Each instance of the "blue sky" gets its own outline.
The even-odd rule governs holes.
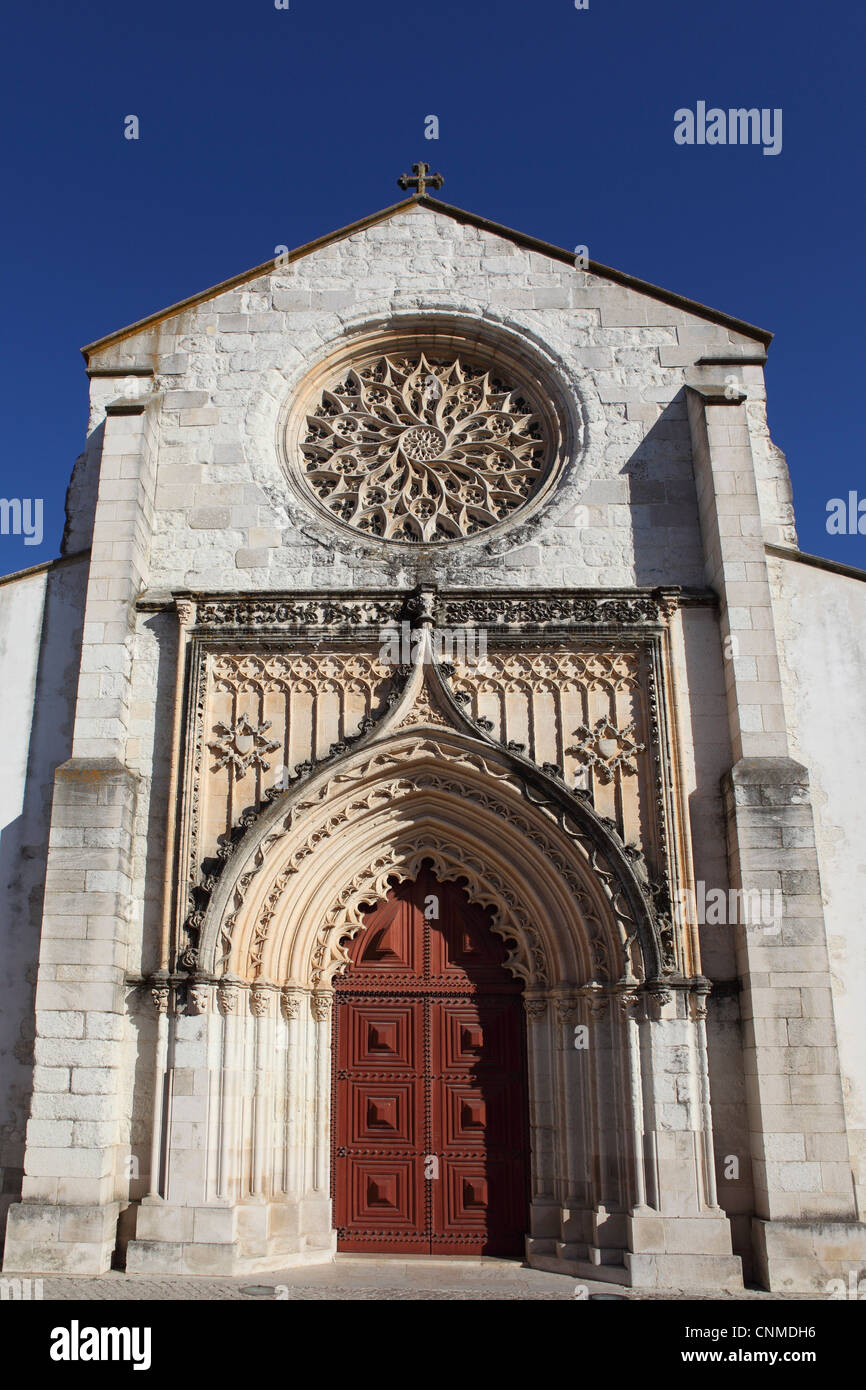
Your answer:
[[[860,414],[864,369],[864,9],[858,5],[752,0],[707,7],[692,0],[593,0],[583,12],[570,0],[502,0],[496,4],[383,0],[291,0],[287,11],[267,0],[60,4],[49,2],[6,10],[2,112],[5,207],[0,227],[6,320],[2,337],[4,442],[0,496],[45,498],[45,538],[41,547],[0,536],[0,572],[9,573],[58,553],[67,478],[84,439],[88,396],[80,345],[269,258],[280,243],[295,247],[400,199],[395,177],[420,157],[446,174],[442,199],[564,247],[586,244],[593,258],[774,331],[768,370],[771,430],[792,468],[802,549],[866,568],[866,537],[827,534],[827,499],[866,491]],[[673,141],[674,111],[703,100],[710,106],[783,109],[783,149],[775,158],[754,147],[679,146]],[[139,116],[140,140],[123,139],[124,116]],[[424,119],[439,116],[440,140],[424,141]]]

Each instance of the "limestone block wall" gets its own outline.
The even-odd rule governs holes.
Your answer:
[[[395,582],[411,587],[417,576],[411,548],[357,543],[292,498],[280,463],[278,439],[286,403],[312,366],[362,326],[458,317],[522,339],[557,370],[583,423],[583,447],[549,504],[531,520],[494,540],[439,547],[432,567],[441,582],[498,586],[704,583],[683,385],[689,377],[721,379],[728,368],[696,365],[703,359],[761,358],[763,346],[741,334],[428,209],[415,207],[97,351],[90,360],[95,369],[152,368],[156,379],[141,384],[161,392],[157,486],[149,581],[152,587],[222,589],[369,587]],[[737,368],[749,392],[750,427],[761,444],[755,455],[773,490],[779,463],[766,437],[761,366]],[[105,402],[118,385],[94,378],[92,428],[98,428]]]
[[[32,1083],[34,1032],[34,992],[39,949],[46,854],[54,768],[66,758],[70,749],[77,660],[81,635],[86,563],[85,558],[44,567],[0,583],[0,669],[2,673],[4,736],[0,744],[0,949],[4,963],[0,980],[0,1220],[5,1221],[5,1209],[20,1193],[25,1133]]]
[[[531,520],[497,537],[440,547],[425,563],[424,576],[444,585],[557,587],[660,583],[704,586],[706,579],[684,386],[735,376],[748,392],[747,421],[766,535],[778,540],[791,520],[784,460],[768,438],[759,343],[723,327],[429,210],[414,208],[98,351],[90,365],[105,369],[151,368],[155,436],[156,488],[146,584],[156,598],[182,588],[223,590],[412,587],[421,576],[413,549],[348,539],[295,499],[282,469],[280,437],[286,405],[311,368],[363,325],[466,316],[506,335],[519,335],[561,377],[582,431],[581,447],[549,503]],[[168,748],[176,624],[168,613],[139,612],[135,619],[127,764],[138,773],[130,969],[151,970],[163,907],[159,887],[169,789]],[[731,760],[722,681],[709,674],[720,641],[715,619],[688,610],[681,664],[691,827],[701,878],[725,886],[727,872],[718,779]],[[742,1136],[742,1081],[736,1000],[721,993],[709,1006],[710,1057],[721,1152],[744,1156],[744,1171],[734,1188],[720,1187],[726,1209],[749,1210],[748,1150]],[[91,437],[96,439],[119,385],[114,378],[93,377]],[[733,944],[726,936],[704,941],[716,981],[736,975]],[[752,358],[749,365],[697,364],[732,359]],[[146,1128],[147,1101],[142,1103],[138,1128]]]
[[[866,1207],[866,1030],[863,1026],[863,1000],[866,995],[866,937],[863,930],[863,905],[866,894],[866,817],[862,786],[866,755],[866,729],[863,718],[863,693],[866,683],[866,582],[792,560],[770,557],[774,609],[779,637],[786,711],[793,753],[809,768],[830,960],[834,1012],[843,1077],[843,1095],[861,1219]]]
[[[57,1224],[43,1241],[36,1202],[78,1204],[78,1220],[92,1220],[90,1269],[105,1263],[114,1232],[100,1214],[152,1190],[152,1057],[160,1024],[138,1011],[129,1023],[125,978],[154,970],[166,909],[164,874],[177,688],[177,620],[165,604],[173,591],[409,590],[422,581],[446,587],[553,589],[659,584],[718,590],[721,608],[684,607],[677,619],[674,656],[682,766],[696,879],[724,888],[729,871],[719,779],[736,758],[782,757],[787,747],[776,673],[763,544],[794,539],[787,470],[767,431],[759,340],[441,213],[417,205],[93,352],[90,436],[78,490],[93,491],[93,461],[101,466],[74,744],[54,759],[76,758],[58,784],[52,840],[52,892],[42,973],[43,1015],[59,1032],[41,1048],[46,1084],[65,1072],[73,1093],[32,1109],[31,1224],[19,1213],[21,1259],[77,1237]],[[444,339],[456,323],[476,323],[479,336],[514,344],[559,380],[578,443],[548,502],[524,522],[420,555],[417,547],[386,545],[333,527],[289,486],[282,440],[288,406],[311,370],[361,332],[434,322]],[[748,1213],[753,1209],[736,984],[743,969],[730,931],[701,931],[705,970],[716,985],[707,1021],[717,1173],[720,1205],[735,1218],[735,1247],[746,1254]],[[62,991],[94,967],[93,1033],[82,1034]],[[87,818],[103,837],[79,902],[71,898]],[[65,1150],[89,1141],[93,1157],[58,1183]],[[98,1056],[114,1074],[104,1099],[82,1087],[97,1080]],[[743,1159],[736,1183],[727,1185],[717,1170],[728,1153]],[[118,400],[119,380],[134,370],[142,398]],[[100,964],[90,952],[94,921],[106,928]],[[725,397],[722,383],[731,375],[744,387],[745,403]],[[732,663],[724,660],[723,637],[732,633],[740,642]]]
[[[98,438],[124,372],[153,370],[154,379],[138,378],[142,392],[150,392],[156,484],[145,578],[147,593],[160,599],[181,588],[237,591],[391,587],[408,590],[421,578],[448,585],[553,587],[659,583],[704,586],[705,577],[684,386],[690,379],[719,381],[733,371],[749,393],[747,419],[763,490],[775,498],[780,463],[766,432],[761,345],[736,332],[447,216],[417,206],[101,349],[90,356],[93,371],[115,370],[118,377],[92,376],[90,438]],[[363,327],[422,318],[445,323],[462,318],[523,341],[559,377],[582,434],[579,449],[548,504],[529,520],[496,536],[440,546],[421,563],[412,546],[385,546],[340,532],[295,498],[283,469],[280,438],[286,406],[312,366]],[[127,764],[140,775],[135,837],[136,909],[143,967],[163,905],[151,885],[157,878],[167,801],[174,625],[169,615],[140,611],[134,616]],[[696,365],[707,359],[752,360],[743,366]]]

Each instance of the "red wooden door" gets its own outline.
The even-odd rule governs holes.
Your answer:
[[[522,1255],[528,1186],[525,1046],[521,986],[504,968],[505,950],[501,939],[490,931],[488,911],[471,903],[455,883],[440,883],[425,865],[415,883],[401,884],[367,916],[367,928],[352,941],[350,967],[335,983],[333,1161],[335,1215],[339,1250],[358,1252]]]

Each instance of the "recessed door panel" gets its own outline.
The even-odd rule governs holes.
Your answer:
[[[368,916],[366,928],[350,944],[351,967],[336,981],[334,1019],[334,1198],[339,1250],[387,1253],[522,1254],[526,1228],[528,1174],[525,1049],[521,986],[504,968],[505,947],[490,929],[488,911],[470,903],[459,885],[441,882],[425,867],[414,883],[399,884]]]

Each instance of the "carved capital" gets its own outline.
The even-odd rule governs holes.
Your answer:
[[[601,985],[594,981],[582,988],[579,992],[593,1018],[600,1018],[606,1013],[609,1005],[609,995]]]
[[[673,991],[662,981],[650,981],[646,988],[646,996],[659,1014],[670,1003],[673,997]]]
[[[286,1021],[290,1021],[298,1019],[300,1015],[301,1000],[301,996],[298,992],[284,988],[281,993],[281,1006],[283,1015]]]
[[[175,599],[175,605],[179,626],[182,631],[189,629],[195,624],[196,616],[196,604],[194,601],[185,599]]]
[[[562,1023],[570,1023],[579,1016],[580,1008],[580,1003],[578,998],[574,997],[565,997],[556,999],[555,1004],[557,1016]]]
[[[188,989],[188,1005],[190,1013],[194,1015],[202,1015],[208,1011],[209,997],[209,986],[204,983],[194,983]]]
[[[712,988],[711,982],[703,977],[699,977],[689,992],[689,1009],[691,1017],[696,1020],[704,1020],[707,1016],[708,998]]]
[[[261,986],[254,986],[250,993],[250,1006],[252,1014],[257,1018],[263,1018],[267,1016],[269,1012],[270,998],[271,991]]]
[[[316,1022],[324,1022],[329,1019],[333,1000],[333,995],[329,992],[316,992],[310,997],[311,1009],[312,1015]]]
[[[627,989],[618,993],[617,1002],[621,1013],[626,1017],[637,1017],[644,1003],[643,995],[635,989]]]
[[[170,988],[166,985],[159,985],[161,986],[152,987],[150,992],[152,1000],[158,1015],[163,1016],[168,1013],[170,998]]]
[[[217,993],[218,1005],[221,1013],[224,1017],[235,1013],[238,1006],[240,991],[236,985],[223,983],[219,985]]]

